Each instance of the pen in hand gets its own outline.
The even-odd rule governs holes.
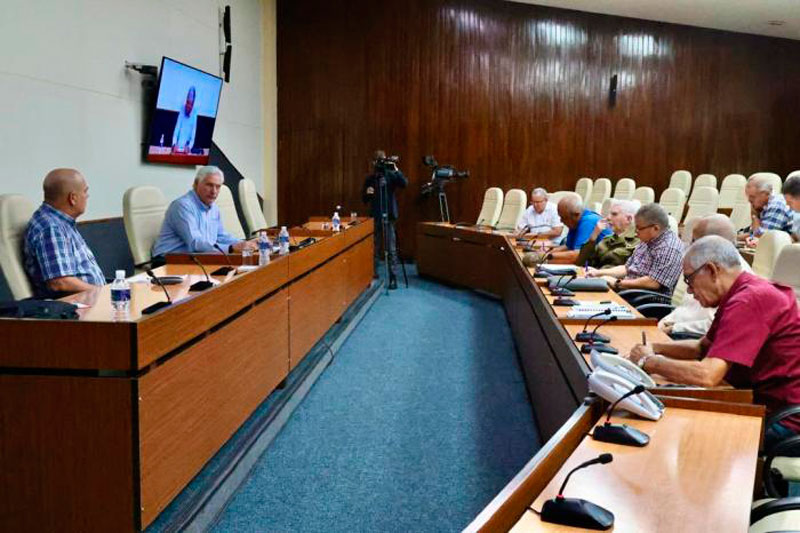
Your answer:
[[[645,345],[646,347],[647,343],[646,335],[645,331],[643,331],[641,332],[642,338],[642,345]]]

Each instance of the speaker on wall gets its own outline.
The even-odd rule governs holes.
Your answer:
[[[223,60],[223,77],[225,82],[229,83],[230,81],[231,56],[232,52],[232,45],[227,43],[226,47]]]
[[[609,95],[609,106],[614,107],[616,103],[617,90],[618,74],[612,75],[610,80]]]
[[[223,31],[224,39],[226,44],[230,44],[232,42],[231,33],[231,7],[229,6],[225,6],[223,16]]]

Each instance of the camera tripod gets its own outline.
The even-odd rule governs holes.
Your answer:
[[[390,264],[389,239],[389,231],[393,229],[388,217],[388,201],[387,182],[385,174],[382,171],[378,176],[378,188],[381,219],[382,243],[383,255],[385,264],[387,284],[385,287],[386,294],[388,294],[389,286],[397,283],[396,276]],[[401,266],[405,283],[405,287],[408,288],[408,280],[404,262],[398,261]],[[397,238],[395,231],[394,238],[395,255],[397,258]]]

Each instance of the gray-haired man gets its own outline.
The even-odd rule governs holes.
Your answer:
[[[521,218],[517,228],[517,234],[520,236],[528,234],[537,236],[538,238],[549,239],[560,237],[564,226],[559,216],[557,206],[549,201],[548,194],[546,190],[542,188],[534,188],[531,194],[531,206],[528,207]]]

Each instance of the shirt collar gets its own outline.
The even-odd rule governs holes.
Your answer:
[[[738,292],[742,285],[746,283],[753,275],[743,270],[737,277],[727,292],[720,299],[718,304],[718,308],[722,308],[727,301],[737,292]]]
[[[213,205],[211,206],[205,204],[199,197],[194,189],[193,189],[191,190],[190,191],[190,195],[197,205],[199,207],[203,210],[206,211],[210,210]]]
[[[667,230],[657,237],[645,243],[648,247],[656,246],[658,245],[668,238],[668,234],[672,231],[668,229]]]
[[[72,217],[49,204],[45,202],[42,203],[42,208],[49,214],[56,217],[72,226],[76,226],[76,220]]]

